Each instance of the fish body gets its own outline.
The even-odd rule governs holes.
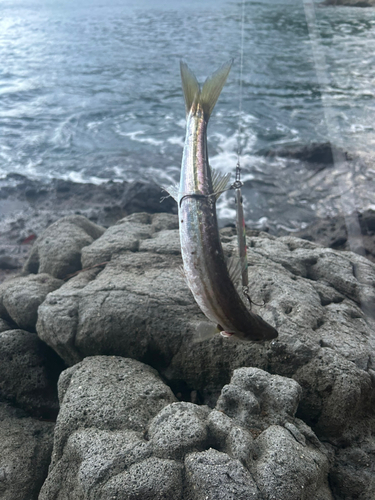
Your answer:
[[[277,337],[277,331],[260,317],[248,310],[238,293],[229,273],[221,244],[216,213],[216,201],[218,194],[228,183],[228,177],[222,178],[211,170],[208,160],[207,147],[207,130],[208,120],[227,78],[231,66],[231,62],[224,65],[210,77],[206,81],[201,89],[195,77],[185,63],[181,63],[181,74],[187,114],[186,135],[183,153],[180,184],[175,196],[178,203],[181,248],[185,277],[196,301],[204,314],[218,329],[225,336],[234,336],[244,340],[268,340]]]

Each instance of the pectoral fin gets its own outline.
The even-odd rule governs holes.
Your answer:
[[[212,180],[213,186],[213,192],[216,196],[216,200],[218,199],[220,195],[230,187],[230,179],[231,175],[230,173],[224,174],[223,174],[218,171],[214,169],[211,169]]]
[[[175,184],[175,185],[166,186],[162,186],[162,189],[168,193],[176,202],[178,202],[179,188],[179,184]]]
[[[195,325],[196,333],[193,339],[193,343],[199,343],[212,338],[220,332],[220,331],[216,325],[207,321],[200,321]]]

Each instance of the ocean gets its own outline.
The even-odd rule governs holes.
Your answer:
[[[323,7],[317,3],[298,0],[270,0],[238,2],[225,0],[182,1],[178,0],[0,0],[0,179],[12,172],[45,182],[57,177],[84,183],[92,182],[145,180],[167,185],[178,181],[184,136],[185,114],[178,62],[184,58],[201,82],[228,59],[234,58],[232,70],[209,123],[208,147],[211,166],[225,172],[235,172],[239,149],[244,185],[243,192],[247,223],[256,227],[294,231],[304,227],[317,217],[327,217],[354,208],[361,211],[375,206],[375,169],[373,165],[375,138],[375,12],[372,8]],[[317,167],[306,161],[273,154],[327,141],[348,154],[352,161]],[[222,225],[234,219],[234,195],[228,191],[218,202],[218,214]]]

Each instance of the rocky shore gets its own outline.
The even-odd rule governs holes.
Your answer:
[[[15,274],[21,270],[36,239],[49,226],[60,218],[70,215],[83,215],[91,221],[106,228],[128,215],[143,211],[150,213],[177,213],[176,204],[172,198],[163,199],[166,195],[157,184],[138,182],[108,182],[100,185],[75,183],[56,179],[48,183],[42,183],[18,174],[10,174],[0,182],[0,283],[7,277]],[[359,223],[361,233],[357,241],[353,242],[348,241],[347,221],[341,216],[317,220],[301,231],[292,234],[334,249],[345,250],[352,250],[375,262],[375,211],[370,209],[362,213],[352,215],[353,223]],[[269,154],[288,155],[309,162],[314,166],[319,165],[323,168],[332,161],[332,153],[330,144],[319,144],[293,150],[269,152]]]
[[[323,247],[311,241],[290,236],[279,237],[255,230],[248,230],[250,288],[255,310],[279,330],[279,338],[269,343],[244,343],[218,337],[200,342],[195,331],[198,322],[204,320],[179,270],[181,263],[177,216],[173,213],[125,213],[129,206],[118,186],[108,185],[113,201],[92,202],[95,190],[87,196],[87,215],[70,213],[75,209],[68,197],[69,190],[43,193],[44,200],[56,208],[58,199],[68,215],[55,221],[45,229],[33,229],[36,238],[24,262],[23,271],[0,285],[0,494],[5,500],[151,499],[190,500],[218,499],[301,500],[372,500],[375,495],[375,263],[356,253]],[[228,257],[236,251],[236,237],[232,228],[222,229],[223,246]],[[29,234],[16,219],[12,234],[28,240]],[[43,219],[43,210],[32,206],[25,193],[25,203]],[[14,244],[23,245],[14,235]],[[125,212],[116,220],[119,209]]]
[[[374,7],[375,5],[375,0],[325,0],[322,5],[333,6],[339,6],[358,7]]]

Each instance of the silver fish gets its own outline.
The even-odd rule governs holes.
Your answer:
[[[228,187],[229,175],[223,176],[211,170],[208,160],[207,147],[207,125],[212,112],[230,71],[232,61],[229,61],[208,78],[201,88],[195,76],[183,61],[180,66],[186,109],[186,136],[183,153],[180,184],[167,190],[175,198],[178,204],[181,248],[185,276],[189,287],[201,310],[214,326],[216,333],[220,331],[223,336],[234,336],[242,340],[257,341],[275,339],[279,333],[259,316],[248,310],[238,293],[229,273],[220,239],[216,214],[216,198]]]

